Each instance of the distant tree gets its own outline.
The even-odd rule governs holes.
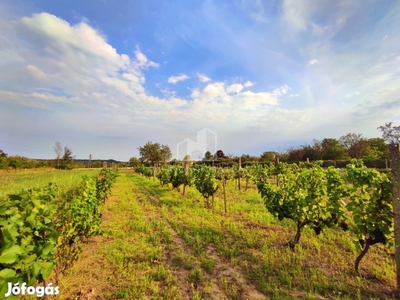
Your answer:
[[[389,149],[384,139],[380,138],[369,138],[367,142],[367,147],[363,150],[361,154],[361,158],[367,160],[381,160],[388,159],[389,157]]]
[[[6,169],[8,165],[8,163],[7,154],[2,150],[0,150],[0,169]]]
[[[322,153],[323,151],[322,146],[322,142],[315,139],[313,141],[313,145],[310,145],[306,144],[301,146],[301,148],[303,151],[303,161],[307,161],[307,157],[310,161],[314,161],[321,160],[322,158]]]
[[[322,142],[318,140],[314,139],[313,138],[313,143],[314,155],[318,156],[317,157],[316,161],[317,160],[321,160],[322,158],[323,151],[322,146]]]
[[[204,155],[204,156],[203,160],[205,161],[214,159],[213,158],[213,156],[210,151],[207,151]]]
[[[184,156],[183,161],[190,161],[191,159],[190,155],[188,154]]]
[[[223,151],[221,150],[219,150],[215,153],[215,157],[220,158],[226,158],[226,157]]]
[[[8,158],[8,163],[9,167],[13,168],[14,169],[22,169],[23,167],[23,163],[22,159],[18,156],[11,156],[9,157]]]
[[[347,150],[337,139],[333,138],[326,138],[324,139],[323,139],[321,144],[322,148],[322,159],[327,160],[333,160],[348,159],[349,157],[347,151]]]
[[[141,164],[141,161],[137,158],[135,157],[131,157],[129,160],[129,166],[131,167],[135,167]]]
[[[173,159],[168,163],[171,165],[179,165],[180,163],[180,161],[174,158],[175,159]]]
[[[280,162],[288,162],[289,154],[285,151],[280,151],[278,157]]]
[[[92,163],[92,167],[95,168],[101,168],[102,166],[102,162],[98,160],[97,160],[93,162]]]
[[[252,162],[259,162],[261,158],[258,156],[251,156],[248,154],[243,154],[240,156],[242,166],[244,166]],[[234,161],[238,162],[238,159],[239,157],[232,157],[232,161]]]
[[[153,180],[155,180],[156,172],[156,168],[162,163],[164,163],[170,160],[172,156],[171,150],[170,150],[169,146],[165,145],[161,145],[158,143],[147,142],[143,147],[138,148],[140,156],[140,160],[141,162],[149,164],[153,166]]]
[[[279,154],[279,153],[272,151],[265,151],[260,157],[261,161],[267,163],[274,163],[276,158]]]
[[[37,164],[37,161],[34,160],[29,158],[17,155],[13,156],[9,156],[8,159],[8,166],[14,169],[26,169],[35,168]]]
[[[58,141],[55,143],[54,150],[56,154],[56,166],[58,170],[60,168],[60,164],[59,164],[61,156],[62,156],[63,150],[60,142]]]
[[[139,147],[138,149],[140,154],[140,161],[144,163],[147,163],[156,167],[157,166],[161,163],[163,163],[169,160],[172,156],[172,154],[170,148],[166,145],[161,145],[158,143],[147,142],[143,147]]]
[[[288,157],[287,155],[287,161],[290,162],[296,162],[303,161],[304,155],[304,151],[302,148],[298,148],[292,147],[287,150]]]
[[[240,158],[241,158],[241,162],[242,164],[250,160],[250,155],[246,154],[242,154]]]
[[[64,147],[64,153],[61,159],[61,167],[62,169],[66,169],[70,170],[74,168],[73,158],[74,159],[73,155],[71,148],[67,147]]]
[[[347,150],[348,155],[352,158],[360,159],[358,158],[360,158],[363,151],[368,147],[368,143],[367,139],[363,138],[361,134],[349,133],[348,134],[340,137],[339,140],[340,144],[344,146]]]

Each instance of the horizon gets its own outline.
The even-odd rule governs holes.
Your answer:
[[[398,44],[400,37],[400,1],[366,2],[360,0],[320,1],[273,0],[267,3],[257,0],[218,1],[212,0],[189,2],[180,0],[170,3],[154,1],[69,1],[62,4],[48,0],[23,3],[6,0],[0,3],[0,129],[0,149],[8,154],[41,159],[54,156],[53,148],[56,141],[71,148],[76,157],[105,157],[124,162],[139,155],[138,149],[148,141],[169,145],[174,158],[178,158],[180,144],[187,140],[201,150],[198,133],[207,128],[216,134],[215,147],[235,156],[246,154],[257,157],[265,151],[282,152],[289,148],[312,143],[312,139],[335,138],[351,133],[361,133],[365,138],[382,137],[377,127],[389,122],[400,123],[400,51]]]

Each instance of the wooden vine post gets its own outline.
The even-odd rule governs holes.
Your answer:
[[[279,156],[275,156],[275,167],[276,167],[278,166],[280,161]],[[277,174],[273,175],[275,176],[276,184],[277,188],[279,186],[278,177],[278,175]]]
[[[186,178],[187,178],[189,171],[189,162],[187,159],[185,162],[184,176],[185,174],[184,179],[185,177],[183,191],[183,195],[186,196],[187,194],[188,187]]]
[[[241,157],[239,157],[238,168],[238,188],[240,191],[241,187],[241,169],[242,171],[241,162]]]
[[[395,249],[396,268],[397,290],[398,296],[400,296],[400,158],[399,143],[393,143],[389,144],[391,163],[392,185],[393,204],[394,220]]]
[[[395,252],[396,269],[397,297],[400,297],[400,126],[396,126],[392,127],[392,123],[386,123],[385,126],[378,127],[382,132],[383,139],[388,143],[390,154],[390,161],[392,180],[392,192],[393,202],[394,224]]]

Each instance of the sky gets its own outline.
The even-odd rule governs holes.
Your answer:
[[[382,136],[377,127],[389,122],[400,126],[400,0],[319,0],[211,0],[197,1],[177,0],[171,1],[141,0],[59,0],[0,0],[0,149],[9,154],[41,159],[55,158],[55,141],[71,148],[76,158],[111,159],[127,161],[133,156],[139,157],[138,148],[149,142],[169,145],[174,158],[180,158],[185,151],[197,160],[206,149],[220,149],[231,155],[260,155],[265,151],[284,151],[290,147],[313,143],[313,139],[338,138],[348,133],[359,133],[368,138]],[[207,131],[208,137],[200,138]]]

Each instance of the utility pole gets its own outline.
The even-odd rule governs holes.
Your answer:
[[[88,168],[91,168],[92,166],[91,162],[92,160],[92,153],[91,155],[90,153],[89,158]]]

